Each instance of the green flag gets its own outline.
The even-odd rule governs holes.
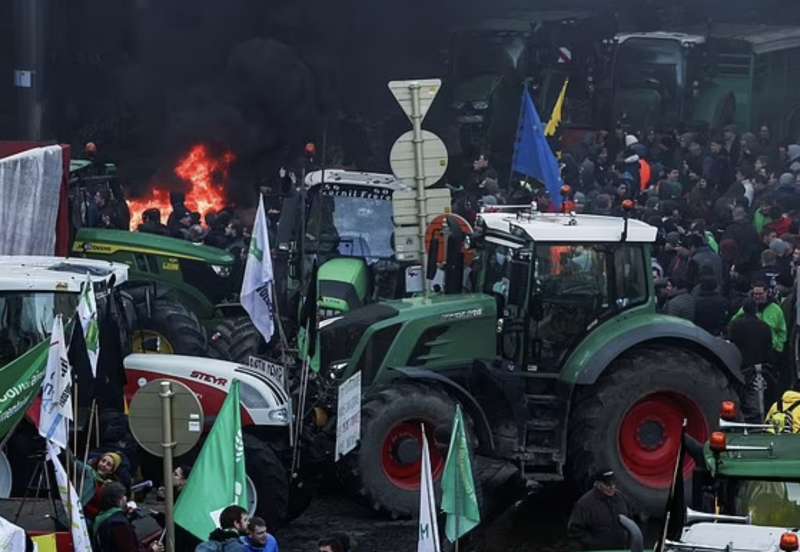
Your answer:
[[[24,416],[30,404],[41,389],[50,346],[50,340],[46,339],[10,363],[0,368],[0,439],[4,438],[16,425],[19,420]]]
[[[457,405],[446,464],[444,470],[441,483],[442,489],[442,510],[447,514],[446,523],[446,535],[450,541],[454,542],[478,525],[480,521],[480,514],[470,460],[470,451],[466,436],[464,422],[460,406]]]
[[[244,446],[241,428],[241,418],[238,380],[233,380],[226,399],[202,448],[185,487],[181,493],[176,504],[174,515],[175,522],[201,540],[206,540],[211,532],[218,527],[218,518],[224,508],[235,504],[247,509],[248,504]]]

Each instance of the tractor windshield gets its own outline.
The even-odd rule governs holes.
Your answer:
[[[736,515],[752,515],[752,524],[764,526],[795,527],[800,519],[800,482],[765,481],[761,480],[736,480],[730,482],[736,486],[734,510],[730,513]]]
[[[344,256],[365,258],[370,262],[393,257],[394,253],[392,245],[393,228],[392,190],[384,187],[337,185],[325,184],[312,190],[309,213],[306,228],[306,241],[308,250],[324,256]]]
[[[0,293],[0,367],[12,361],[49,336],[55,315],[59,313],[70,317],[78,306],[79,294],[75,293],[9,291]]]

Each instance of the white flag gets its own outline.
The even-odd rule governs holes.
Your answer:
[[[418,544],[417,552],[440,552],[440,545],[435,503],[435,496],[427,438],[423,426],[421,431],[423,440],[421,464],[422,470],[420,484],[420,510]]]
[[[54,317],[45,376],[42,387],[42,398],[39,422],[39,434],[46,439],[54,443],[63,449],[67,448],[68,426],[68,420],[72,420],[71,377],[71,369],[68,361],[64,333],[63,322],[60,314]]]
[[[262,198],[260,196],[258,209],[252,233],[240,298],[243,307],[248,313],[255,326],[267,341],[271,339],[274,329],[274,323],[273,319],[274,307],[272,292],[273,282],[273,270],[271,257],[267,224]]]
[[[73,549],[77,551],[87,551],[92,550],[91,541],[88,532],[83,510],[76,492],[68,478],[63,466],[58,458],[59,451],[50,443],[48,443],[48,456],[53,464],[56,482],[65,511],[71,516],[70,524],[73,543]]]
[[[16,525],[1,517],[0,518],[0,551],[5,552],[21,551],[26,549],[26,534],[24,530]]]
[[[99,328],[95,296],[91,276],[87,273],[87,279],[82,288],[80,299],[77,311],[81,324],[89,358],[93,376],[96,377],[98,356],[100,348],[99,339]]]

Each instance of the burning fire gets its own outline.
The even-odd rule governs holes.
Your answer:
[[[206,145],[194,145],[184,158],[180,160],[174,170],[175,174],[187,183],[185,198],[185,205],[189,211],[204,214],[224,207],[226,200],[225,192],[231,164],[235,161],[235,155],[229,151],[216,158],[211,155]],[[131,215],[130,229],[135,230],[142,221],[142,214],[145,210],[156,208],[160,210],[163,223],[172,211],[169,190],[155,185],[147,197],[127,199]]]

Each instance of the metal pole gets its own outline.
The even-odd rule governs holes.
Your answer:
[[[165,544],[167,552],[175,552],[173,506],[174,495],[173,488],[173,449],[175,445],[172,435],[172,399],[174,395],[169,380],[160,382],[161,390],[159,394],[162,400],[162,446],[164,454],[163,467],[163,472],[165,491]]]
[[[15,82],[17,101],[17,137],[29,140],[40,140],[43,136],[44,96],[43,92],[44,78],[44,63],[46,30],[45,26],[47,11],[49,3],[42,0],[17,0],[13,3],[12,12],[15,32],[14,47],[14,71],[21,71],[18,81],[15,74]]]
[[[415,165],[415,181],[417,189],[417,198],[419,223],[419,248],[423,270],[423,274],[427,274],[427,257],[425,253],[425,240],[427,220],[425,183],[425,174],[423,158],[423,139],[421,123],[423,118],[422,114],[420,96],[421,85],[415,81],[409,85],[411,97],[411,112],[410,117],[412,125]]]

